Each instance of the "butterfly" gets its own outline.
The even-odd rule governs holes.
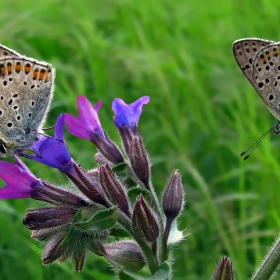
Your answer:
[[[15,154],[30,148],[40,137],[42,133],[42,127],[45,121],[51,102],[53,96],[54,86],[55,70],[51,64],[21,55],[13,50],[0,44],[0,156],[3,157]]]
[[[233,47],[233,54],[241,70],[256,90],[269,110],[274,116],[276,119],[280,120],[280,43],[262,39],[252,38],[245,39],[241,39],[234,42]],[[278,124],[267,131],[252,145],[244,152],[240,155],[244,155],[247,151],[251,149],[251,151],[244,159],[244,160],[248,158],[252,152],[264,137],[270,132],[274,130],[275,134],[280,132],[280,125]]]

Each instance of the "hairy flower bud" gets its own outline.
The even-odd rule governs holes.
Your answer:
[[[125,191],[123,186],[109,166],[109,165],[105,164],[100,167],[100,181],[108,199],[113,205],[117,205],[126,215],[130,216],[129,206]]]
[[[171,176],[164,191],[162,202],[163,211],[166,217],[171,220],[175,219],[179,214],[182,208],[183,202],[183,186],[181,177],[178,171],[176,169]]]
[[[65,236],[59,235],[51,239],[47,244],[44,249],[43,255],[42,256],[42,260],[43,264],[48,264],[59,258],[59,257],[68,249],[62,246],[61,245],[62,241],[63,241]]]
[[[132,272],[136,272],[140,270],[145,264],[145,260],[141,250],[137,243],[133,241],[122,241],[113,243],[107,244],[105,244],[104,247],[106,251],[106,253],[104,256],[109,262],[118,268],[122,270],[124,270]]]
[[[36,230],[53,227],[60,226],[69,223],[72,219],[76,213],[76,210],[68,208],[54,207],[45,207],[47,208],[43,208],[32,210],[30,210],[27,212],[23,221],[24,225],[29,229]]]
[[[157,238],[159,234],[159,225],[158,220],[156,216],[150,206],[145,202],[145,201],[141,194],[137,199],[134,208],[132,221],[133,223],[133,229],[135,233],[136,234],[141,237],[145,237],[149,242],[154,242]]]
[[[64,232],[65,236],[66,234],[66,229],[65,227],[63,228],[60,226],[57,227],[45,228],[44,229],[34,230],[32,232],[31,238],[35,239],[39,241],[47,241],[51,240],[52,237],[58,233],[62,234]]]
[[[74,166],[74,170],[75,168],[76,175],[72,176],[74,175],[72,173],[68,173],[66,174],[72,181],[82,193],[83,193],[92,201],[99,204],[103,205],[107,207],[111,207],[108,201],[106,200],[104,192],[99,186],[96,181],[92,179],[86,171],[82,169],[82,167],[75,163]]]
[[[131,144],[132,138],[133,140],[134,135],[137,135],[137,128],[135,125],[134,129],[134,133],[128,125],[123,126],[125,127],[119,127],[119,132],[122,139],[122,143],[126,154],[129,154],[129,149]]]
[[[42,195],[43,199],[40,199],[59,206],[61,206],[72,207],[77,209],[78,208],[85,207],[89,205],[89,203],[87,202],[82,198],[69,190],[55,186],[44,180],[41,180],[42,185],[40,185],[36,186],[36,191]]]
[[[222,257],[214,272],[213,273],[211,280],[233,280],[234,278],[232,267],[232,263],[228,257]]]
[[[149,162],[148,155],[143,143],[142,138],[138,136],[134,136],[131,142],[130,150],[129,153],[129,157],[131,165],[132,168],[135,174],[142,183],[148,188],[149,188],[150,173],[150,167]]]

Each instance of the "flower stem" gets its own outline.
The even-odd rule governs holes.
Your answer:
[[[252,277],[251,280],[263,280],[270,279],[270,278],[276,270],[280,263],[280,236],[278,236],[275,242],[268,253],[265,257],[260,266]]]
[[[139,237],[133,232],[131,222],[122,212],[119,212],[119,218],[118,220],[121,225],[129,231],[136,241],[140,247],[145,257],[147,263],[152,274],[153,274],[158,270],[159,266],[156,256],[155,256],[151,247],[144,239]]]

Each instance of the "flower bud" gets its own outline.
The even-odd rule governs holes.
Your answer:
[[[145,264],[145,260],[141,250],[137,243],[136,243],[132,241],[122,241],[113,243],[107,244],[105,244],[104,247],[106,251],[106,253],[104,256],[111,264],[122,270],[124,270],[132,272],[136,272],[140,270]]]
[[[83,168],[75,163],[74,166],[74,170],[75,168],[76,176],[71,173],[67,174],[67,175],[78,188],[81,192],[85,194],[91,201],[95,202],[95,203],[103,205],[107,207],[111,207],[108,201],[106,200],[104,192],[98,185],[96,181],[92,179],[86,171],[82,169]]]
[[[43,208],[32,210],[30,210],[27,212],[23,221],[24,225],[29,229],[36,230],[53,227],[60,226],[69,223],[72,219],[76,213],[76,210],[68,208],[52,207],[45,207],[47,208]]]
[[[93,141],[96,146],[101,154],[109,161],[115,164],[118,164],[124,162],[124,160],[123,156],[121,152],[114,142],[110,139],[105,131],[103,131],[103,136],[100,136],[97,134],[94,135],[94,141]]]
[[[125,191],[123,186],[109,166],[109,165],[105,164],[100,167],[100,181],[108,199],[113,205],[117,205],[126,215],[130,216],[129,206]]]
[[[134,136],[131,142],[130,150],[129,153],[129,157],[131,165],[132,168],[135,174],[142,183],[149,189],[150,170],[148,155],[143,143],[142,138],[138,136]]]
[[[100,172],[99,168],[95,168],[93,169],[88,171],[88,174],[92,179],[98,183],[100,183]]]
[[[122,139],[122,141],[123,147],[127,155],[129,154],[129,150],[131,142],[134,136],[138,134],[137,132],[137,128],[135,125],[134,129],[134,133],[129,126],[125,125],[124,127],[119,127],[119,132]]]
[[[43,200],[56,205],[60,206],[64,206],[68,207],[77,208],[85,207],[89,205],[89,203],[85,201],[85,200],[69,190],[64,189],[53,185],[46,181],[42,180],[41,181],[42,185],[38,185],[35,187],[37,192],[41,194],[42,198],[36,198],[39,200]]]
[[[55,236],[52,240],[48,242],[44,249],[42,257],[42,260],[43,264],[48,264],[59,258],[67,249],[66,247],[61,246],[62,241],[63,241],[65,236],[59,235],[57,236]]]
[[[86,255],[86,251],[84,242],[80,242],[76,244],[75,252],[74,250],[72,258],[74,265],[75,269],[77,272],[81,272],[84,266]]]
[[[162,202],[163,211],[166,217],[171,220],[175,219],[179,214],[182,208],[183,202],[183,186],[181,177],[178,171],[176,169],[171,176],[167,185],[164,191]]]
[[[39,241],[48,241],[55,235],[59,232],[61,235],[64,230],[66,236],[66,230],[60,226],[59,227],[55,227],[42,229],[38,230],[33,230],[32,233],[31,238],[35,239]]]
[[[228,257],[222,257],[213,274],[211,280],[234,280],[234,277],[232,267],[232,263]]]
[[[159,226],[158,219],[149,205],[145,202],[145,201],[141,194],[137,199],[134,208],[132,221],[133,223],[133,229],[136,235],[140,237],[144,237],[150,242],[154,242],[157,238],[159,234]]]

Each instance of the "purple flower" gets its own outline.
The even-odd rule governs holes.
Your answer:
[[[98,112],[102,104],[102,101],[97,102],[96,106],[92,108],[92,106],[88,99],[84,95],[79,95],[77,100],[78,110],[80,115],[79,117],[75,117],[69,114],[65,114],[65,123],[68,127],[68,131],[73,135],[77,137],[92,141],[95,134],[99,135],[99,137],[105,137],[104,133],[99,120]]]
[[[85,96],[80,95],[77,100],[78,108],[80,115],[79,117],[75,117],[69,114],[65,114],[65,123],[68,127],[68,131],[74,136],[88,140],[95,144],[99,151],[106,159],[115,164],[124,162],[124,160],[121,152],[115,144],[115,143],[111,141],[106,133],[102,128],[98,116],[98,112],[102,104],[100,100],[93,109],[92,105]]]
[[[62,172],[70,171],[73,167],[73,161],[66,146],[63,136],[63,128],[65,115],[61,114],[58,118],[55,127],[55,137],[44,136],[38,141],[33,145],[32,149],[36,155],[19,154],[25,157],[30,158],[49,166],[59,169]]]
[[[140,116],[142,112],[142,106],[150,101],[150,96],[143,96],[134,102],[128,105],[122,99],[118,98],[115,99],[112,104],[112,110],[114,111],[115,115],[113,120],[119,131],[120,135],[122,139],[123,146],[128,156],[130,153],[130,148],[133,137],[138,134],[137,129],[138,131],[138,123]]]
[[[128,126],[136,135],[136,131],[138,124],[139,119],[142,112],[142,107],[143,105],[148,103],[151,97],[147,96],[143,96],[134,102],[128,105],[122,99],[118,98],[115,99],[112,104],[112,110],[113,110],[115,114],[114,121],[115,124],[119,129]]]
[[[39,197],[39,194],[36,194],[35,188],[40,182],[31,172],[23,162],[15,156],[14,156],[16,164],[4,161],[0,161],[0,178],[7,184],[4,188],[0,188],[0,199],[5,199],[14,198],[12,199],[20,198]]]

